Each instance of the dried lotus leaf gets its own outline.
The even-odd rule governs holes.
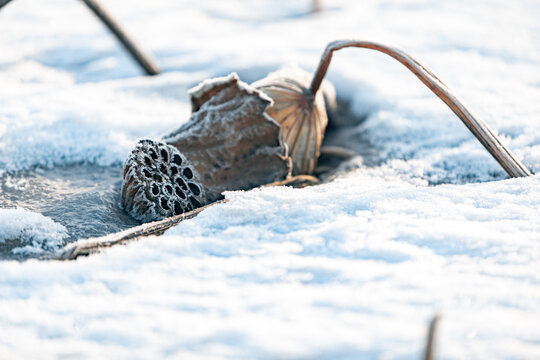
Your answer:
[[[122,202],[126,210],[134,217],[142,221],[156,220],[189,211],[222,198],[222,192],[228,190],[245,190],[284,179],[290,175],[292,163],[287,154],[287,147],[281,142],[280,127],[266,112],[272,101],[265,95],[239,80],[236,74],[207,81],[191,90],[192,101],[197,104],[197,109],[186,123],[159,141],[141,140],[126,161],[122,191]]]
[[[274,103],[267,111],[268,115],[281,125],[284,142],[288,145],[290,155],[293,162],[293,175],[306,174],[312,174],[320,154],[320,149],[328,121],[324,95],[328,95],[331,104],[335,106],[335,92],[330,84],[326,85],[327,91],[322,91],[313,95],[309,89],[311,77],[308,73],[298,68],[284,68],[270,74],[266,77],[252,84],[256,88],[262,91],[270,97]]]

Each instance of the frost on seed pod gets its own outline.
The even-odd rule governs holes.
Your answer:
[[[190,91],[193,113],[188,122],[159,141],[141,139],[125,162],[122,192],[122,203],[126,211],[138,220],[147,221],[156,220],[183,213],[220,199],[223,191],[248,189],[283,179],[290,175],[292,165],[286,147],[281,140],[280,125],[264,112],[273,102],[265,94],[240,81],[235,73],[226,77],[207,80]]]
[[[252,84],[256,88],[262,91],[270,97],[274,103],[267,111],[268,115],[281,125],[284,142],[288,145],[290,155],[293,162],[293,175],[306,174],[311,174],[315,168],[320,154],[320,149],[328,121],[326,105],[332,108],[336,106],[335,91],[330,82],[324,81],[321,91],[314,94],[310,91],[309,87],[312,76],[299,68],[293,67],[283,68]],[[325,100],[329,103],[325,105]]]

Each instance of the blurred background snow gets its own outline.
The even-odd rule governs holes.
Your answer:
[[[281,188],[229,193],[230,202],[211,209],[156,238],[151,238],[71,263],[5,261],[0,263],[0,358],[144,358],[183,357],[192,359],[247,358],[292,359],[420,358],[428,319],[438,310],[443,314],[438,342],[439,358],[540,358],[540,246],[540,177],[510,180],[450,110],[396,61],[369,50],[347,49],[336,54],[327,77],[336,86],[338,97],[365,121],[349,130],[348,143],[362,154],[368,145],[374,158],[367,162],[355,159],[344,173],[328,184],[300,190]],[[540,171],[540,30],[538,1],[322,1],[323,11],[310,14],[311,1],[144,1],[106,0],[102,2],[145,49],[155,54],[164,74],[147,78],[102,25],[80,2],[64,0],[15,0],[0,11],[0,173],[75,165],[119,166],[138,137],[157,137],[187,120],[191,111],[186,90],[205,78],[236,72],[249,83],[290,62],[312,72],[327,41],[343,38],[378,40],[398,45],[424,62],[505,140],[510,149],[534,172]],[[23,209],[0,212],[0,245],[22,232],[31,241],[58,243],[65,237],[64,225]]]

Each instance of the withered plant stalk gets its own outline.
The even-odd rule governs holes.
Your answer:
[[[436,314],[431,320],[429,324],[428,330],[425,350],[423,360],[435,360],[435,342],[438,328],[438,324],[441,318],[441,314]]]
[[[375,42],[352,40],[341,40],[332,42],[329,44],[323,53],[321,59],[310,86],[312,93],[316,94],[327,71],[334,52],[341,49],[353,47],[370,49],[382,52],[397,60],[411,71],[453,111],[502,167],[507,172],[510,177],[524,177],[532,174],[511,152],[482,120],[470,111],[458,97],[430,70],[424,65],[404,51],[397,48]]]

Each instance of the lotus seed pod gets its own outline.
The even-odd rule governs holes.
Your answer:
[[[284,141],[288,146],[293,163],[293,175],[306,174],[311,174],[315,168],[320,153],[320,149],[328,121],[325,103],[325,95],[327,96],[331,106],[335,106],[335,92],[332,86],[327,81],[323,85],[322,90],[314,95],[309,88],[311,78],[310,74],[298,68],[288,68],[281,69],[252,84],[256,88],[268,95],[275,102],[267,111],[268,115],[281,125]]]
[[[122,191],[122,202],[125,210],[138,220],[147,221],[160,219],[185,212],[201,206],[206,202],[206,196],[205,189],[201,186],[198,174],[189,160],[177,149],[163,142],[146,139],[140,141],[135,147],[125,163]]]
[[[222,198],[223,190],[247,190],[264,184],[282,180],[290,175],[292,164],[287,152],[287,147],[281,140],[280,125],[265,113],[273,101],[261,92],[239,80],[235,73],[229,76],[205,81],[190,91],[194,111],[188,122],[159,141],[140,140],[125,163],[122,191],[122,203],[126,211],[138,220],[147,221],[156,220],[189,211]]]

